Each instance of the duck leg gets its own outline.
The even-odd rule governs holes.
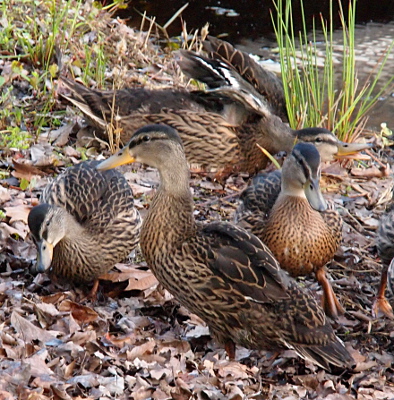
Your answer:
[[[326,272],[324,267],[319,268],[315,271],[316,277],[323,289],[322,306],[326,314],[333,319],[337,319],[339,315],[344,315],[345,311],[341,304],[339,302],[333,290],[331,285],[326,276]]]
[[[90,300],[95,301],[97,298],[97,293],[99,285],[99,279],[95,279],[92,288],[87,296],[87,298],[92,299]]]
[[[372,313],[375,318],[379,317],[382,314],[391,319],[394,319],[394,315],[393,310],[391,306],[385,296],[386,286],[387,288],[388,269],[387,265],[383,267],[378,292],[372,307]]]
[[[230,360],[234,360],[235,358],[236,347],[234,342],[230,339],[228,340],[227,340],[224,347],[225,347],[225,351],[226,351],[228,356]]]

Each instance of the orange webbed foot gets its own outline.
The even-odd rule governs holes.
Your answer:
[[[378,318],[383,315],[390,319],[394,319],[394,315],[393,310],[391,306],[385,296],[381,296],[383,297],[376,297],[372,307],[372,313],[375,318]]]
[[[331,285],[326,276],[325,268],[319,268],[316,272],[316,277],[323,289],[322,306],[325,312],[330,318],[335,319],[339,316],[344,314],[345,310],[339,302],[333,290]]]

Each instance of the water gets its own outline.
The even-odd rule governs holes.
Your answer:
[[[380,23],[370,23],[363,25],[358,25],[356,29],[355,40],[356,65],[360,89],[366,81],[369,75],[374,73],[378,65],[385,56],[388,48],[394,39],[394,22],[384,24]],[[379,130],[381,122],[386,122],[393,131],[394,127],[394,86],[393,84],[384,97],[380,98],[376,106],[368,113],[369,117],[367,127],[374,130]],[[241,50],[249,52],[265,58],[269,55],[271,49],[276,47],[276,43],[264,38],[256,40],[252,40],[243,38],[237,46]],[[334,64],[338,65],[337,71],[339,81],[341,72],[342,56],[342,30],[336,30],[333,35],[334,49]],[[392,76],[394,72],[394,49],[389,55],[379,80],[378,84],[378,88],[385,84]],[[280,72],[280,66],[276,64],[264,64],[265,67],[276,72]],[[325,44],[322,39],[317,46],[323,57]]]
[[[270,11],[274,9],[272,0],[190,0],[188,7],[182,12],[182,18],[177,18],[168,29],[169,34],[173,36],[180,35],[182,20],[186,21],[188,31],[201,28],[209,20],[211,34],[215,36],[224,35],[234,44],[243,38],[256,39],[264,37],[273,39],[273,33]],[[141,18],[137,11],[142,12],[146,11],[147,16],[156,17],[156,22],[162,26],[185,4],[185,0],[152,1],[144,0],[131,0],[127,10],[120,10],[119,15],[123,18],[128,18],[132,26],[139,27]],[[388,22],[394,20],[394,1],[390,0],[373,1],[369,0],[358,0],[356,17],[357,23],[380,22]],[[329,3],[333,2],[335,25],[339,27],[338,4],[336,0],[303,0],[306,21],[311,25],[313,16],[319,17],[320,12],[327,18],[329,14]],[[297,31],[301,26],[301,14],[298,1],[293,1],[293,19]],[[345,13],[347,8],[347,0],[341,0]]]
[[[182,21],[186,21],[187,32],[201,28],[208,20],[210,25],[209,34],[222,37],[234,44],[242,50],[267,58],[271,57],[270,49],[276,46],[272,27],[270,11],[273,7],[271,1],[237,0],[190,0],[188,6],[178,18],[171,24],[167,30],[170,35],[175,36],[180,34]],[[378,2],[372,2],[368,0],[357,0],[357,7],[356,50],[359,81],[361,85],[384,55],[387,48],[394,39],[394,22],[388,22],[394,20],[394,0],[382,0]],[[122,10],[118,15],[123,18],[129,18],[129,24],[135,27],[140,28],[141,16],[134,10],[146,11],[147,16],[156,17],[157,24],[164,25],[186,1],[155,1],[133,0],[127,10]],[[392,120],[394,101],[393,90],[378,102],[377,106],[371,111],[368,126],[373,129],[378,129],[381,122],[387,122],[390,128],[394,128]],[[313,0],[304,0],[305,15],[310,27],[314,16],[318,18],[320,12],[327,18],[329,10],[329,0],[317,2]],[[386,83],[394,70],[394,53],[389,58],[380,80],[380,84]],[[334,43],[338,51],[335,58],[340,68],[341,60],[341,50],[342,33],[339,29],[334,35]],[[301,28],[301,15],[297,6],[300,1],[293,1],[293,19],[297,30]],[[334,0],[335,7],[334,16],[334,26],[339,27],[340,23],[337,11],[338,3]],[[345,11],[347,1],[343,1]],[[277,65],[273,64],[273,69],[278,69]],[[320,48],[324,49],[323,41]]]

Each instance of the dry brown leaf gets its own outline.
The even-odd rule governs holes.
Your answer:
[[[390,172],[390,168],[382,168],[372,167],[367,169],[363,168],[353,168],[351,169],[351,173],[353,176],[360,177],[367,179],[376,178],[382,178],[388,176]]]
[[[334,393],[332,394],[330,394],[324,398],[327,400],[354,400],[354,397],[346,394],[342,394]]]
[[[148,289],[158,284],[157,280],[150,270],[146,271],[127,264],[116,264],[116,268],[121,270],[121,272],[112,271],[106,274],[101,275],[99,279],[112,281],[113,282],[122,282],[127,280],[129,281],[128,286],[124,289],[125,291],[132,290],[138,290],[143,291]]]
[[[75,320],[81,323],[85,323],[92,322],[96,321],[99,317],[99,316],[92,308],[78,304],[69,300],[63,300],[59,306],[59,311],[70,311]]]
[[[2,186],[0,186],[0,204],[3,204],[10,200],[11,200],[11,196],[10,191]]]
[[[369,370],[378,364],[376,363],[378,362],[370,360],[372,361],[362,362],[357,363],[355,367],[354,366],[354,371],[356,372],[360,372]]]
[[[147,354],[151,354],[156,345],[155,341],[153,340],[148,340],[147,342],[139,346],[134,346],[131,350],[127,352],[127,358],[130,362],[131,361],[135,360],[136,358],[143,359],[143,356]]]
[[[23,340],[28,343],[34,340],[38,340],[44,343],[52,340],[56,337],[48,331],[40,328],[24,318],[14,310],[11,315],[11,324],[19,334],[22,339]]]
[[[52,375],[53,371],[49,368],[48,367],[45,361],[48,356],[48,351],[46,350],[41,350],[30,357],[24,359],[24,362],[30,365],[31,367],[31,374],[35,377],[47,375]]]
[[[5,213],[6,211],[6,216],[10,217],[10,223],[14,222],[15,221],[23,221],[27,226],[27,220],[31,207],[23,204],[19,204],[19,205],[7,207],[4,207]]]
[[[7,391],[1,390],[0,391],[0,400],[14,400],[15,398],[12,394]]]
[[[66,391],[66,387],[69,387],[69,385],[59,384],[55,384],[51,386],[52,391],[55,393],[56,397],[60,400],[77,400],[79,396],[77,397],[70,397]]]
[[[40,310],[43,313],[49,316],[54,317],[59,315],[59,311],[57,309],[53,304],[43,302],[45,303],[38,303],[34,305],[35,307],[36,308]]]
[[[43,177],[48,175],[47,174],[38,168],[32,165],[25,163],[21,163],[13,159],[13,165],[15,169],[15,171],[11,174],[14,176],[19,179],[25,179],[29,181],[35,176],[39,176]]]
[[[81,345],[81,346],[87,344],[85,343],[91,342],[96,340],[97,336],[95,331],[91,330],[92,331],[75,332],[75,333],[71,335],[70,339],[74,344]]]
[[[125,291],[130,290],[138,290],[143,291],[152,287],[156,285],[158,285],[158,281],[154,275],[150,273],[149,274],[147,273],[145,277],[137,277],[129,278],[129,282],[127,288],[126,286]]]
[[[68,143],[68,139],[69,141],[69,136],[72,132],[74,128],[75,124],[75,122],[71,123],[69,123],[60,127],[59,129],[53,130],[49,133],[49,136],[51,140],[55,140],[54,145],[61,147]]]
[[[62,301],[67,297],[67,293],[62,292],[58,292],[47,296],[42,296],[41,299],[44,303],[52,304],[56,304]]]
[[[187,384],[181,379],[179,378],[178,377],[176,381],[177,387],[171,391],[171,395],[174,400],[187,400],[191,399],[192,393],[189,388]]]
[[[108,332],[105,336],[105,339],[109,341],[112,345],[117,347],[119,348],[123,348],[126,344],[128,345],[132,345],[134,344],[136,340],[135,335],[131,332],[128,333],[128,334],[121,336],[110,335]]]
[[[3,222],[0,222],[0,238],[2,235],[4,239],[13,235],[17,235],[23,239],[25,239],[27,235],[27,229],[17,229]],[[26,227],[26,225],[23,226]]]

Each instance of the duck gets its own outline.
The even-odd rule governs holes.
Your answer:
[[[87,119],[97,130],[97,135],[109,139],[104,132],[114,127],[120,131],[120,139],[123,144],[129,140],[132,132],[147,124],[165,124],[171,126],[178,131],[183,142],[189,165],[204,171],[216,172],[216,179],[223,181],[234,172],[242,172],[253,175],[267,166],[268,157],[258,148],[257,144],[272,154],[282,151],[290,152],[301,131],[292,129],[284,122],[286,119],[283,88],[279,78],[264,69],[247,54],[239,51],[228,43],[209,37],[205,44],[209,57],[190,51],[179,51],[176,55],[178,64],[185,74],[206,84],[208,90],[164,89],[126,88],[117,90],[102,91],[88,88],[65,77],[59,78],[69,92],[60,92],[61,96],[80,109]]]
[[[28,216],[28,225],[37,249],[37,261],[34,272],[47,272],[52,276],[77,283],[94,283],[89,295],[94,298],[98,288],[98,277],[107,272],[117,263],[125,259],[138,245],[142,222],[139,212],[134,206],[133,191],[124,177],[119,171],[99,171],[95,168],[100,162],[92,160],[79,163],[66,169],[45,187],[40,198],[40,204],[32,208]]]
[[[323,290],[322,302],[323,308],[328,316],[335,319],[340,315],[344,314],[344,310],[335,295],[331,285],[326,276],[325,265],[332,260],[340,244],[342,236],[342,219],[332,203],[328,206],[321,193],[320,187],[321,161],[319,151],[312,143],[298,142],[284,162],[281,173],[277,172],[266,179],[266,186],[260,184],[258,194],[264,198],[265,202],[259,201],[264,207],[254,207],[257,203],[251,204],[254,211],[238,222],[258,237],[272,252],[282,267],[294,277],[309,275],[314,273]],[[277,192],[278,181],[280,185],[279,195]]]
[[[376,245],[378,254],[383,264],[381,277],[377,295],[373,304],[372,309],[373,315],[377,317],[382,314],[391,319],[394,319],[394,315],[392,307],[385,296],[387,285],[392,293],[394,293],[394,208],[389,208],[387,212],[382,215],[379,225],[376,238]]]
[[[344,368],[351,367],[353,360],[343,343],[335,334],[322,309],[309,291],[302,288],[282,269],[270,250],[254,235],[228,222],[212,222],[199,225],[194,218],[194,206],[189,184],[189,168],[180,136],[171,126],[153,124],[145,126],[136,131],[124,148],[96,166],[100,170],[106,170],[126,163],[139,162],[158,169],[160,177],[160,183],[143,222],[140,239],[142,253],[149,267],[158,280],[184,307],[204,320],[219,343],[223,345],[230,359],[235,358],[236,344],[252,349],[271,350],[278,351],[292,349],[301,357],[309,360],[322,368],[329,369],[334,365]]]
[[[271,209],[280,193],[281,187],[282,171],[279,169],[274,171],[264,172],[260,172],[250,179],[245,189],[243,189],[239,197],[239,204],[234,215],[234,223],[241,223],[249,218],[249,216],[258,213],[266,216]],[[313,144],[319,152],[322,163],[328,163],[337,160],[342,160],[350,158],[359,152],[373,147],[373,143],[349,143],[341,141],[329,130],[324,128],[305,128],[298,130],[297,142],[304,142]]]

